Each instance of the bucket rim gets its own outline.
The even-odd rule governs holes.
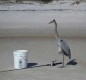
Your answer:
[[[29,51],[27,50],[16,50],[13,52],[20,52],[27,53]]]

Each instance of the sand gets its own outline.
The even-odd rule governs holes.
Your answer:
[[[51,66],[47,65],[50,64],[52,60],[57,60],[56,63],[62,62],[62,55],[58,54],[58,48],[57,50],[56,40],[53,38],[0,38],[0,71],[4,71],[4,72],[0,72],[0,79],[3,80],[34,80],[53,80],[51,79],[58,80],[85,80],[86,78],[86,57],[85,59],[86,53],[85,47],[86,49],[86,39],[66,39],[66,40],[69,45],[71,49],[72,59],[70,60],[66,57],[65,58],[65,68],[61,68],[59,67],[63,65],[61,64],[59,64],[55,66]],[[14,69],[13,58],[13,51],[19,49],[25,49],[29,50],[28,62],[28,66],[29,65],[27,69],[18,70],[10,71],[5,72],[6,70],[10,70]],[[73,64],[67,65],[66,65],[69,61],[73,60],[74,60],[75,58],[75,61],[71,63]]]
[[[79,6],[75,5],[71,5],[71,6],[67,3],[63,5],[58,4],[57,6],[55,1],[51,4],[45,5],[43,4],[41,5],[37,3],[35,3],[35,5],[22,4],[24,5],[19,4],[9,5],[3,6],[5,5],[0,5],[0,80],[53,80],[51,79],[58,80],[86,80],[86,53],[86,7],[86,3],[81,3]],[[58,54],[58,50],[57,43],[54,37],[54,24],[48,25],[49,21],[54,20],[55,18],[58,23],[58,27],[59,35],[65,39],[67,39],[66,40],[70,47],[72,56],[72,58],[70,61],[66,56],[65,59],[65,67],[63,68],[59,68],[63,65],[62,64],[58,64],[55,66],[50,66],[51,62],[56,59],[56,63],[61,63],[62,61],[62,55]],[[28,68],[19,70],[14,70],[13,55],[13,51],[18,50],[20,49],[24,49],[29,50],[28,61]],[[71,64],[68,63],[72,60]],[[58,11],[61,9],[63,9],[62,11]],[[52,4],[52,8],[51,6]]]

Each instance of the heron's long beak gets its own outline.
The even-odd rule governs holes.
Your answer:
[[[48,23],[49,24],[53,23],[55,20],[54,18],[54,20]]]
[[[52,21],[47,24],[49,24],[53,23],[53,21]]]

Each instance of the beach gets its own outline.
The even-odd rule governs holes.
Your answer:
[[[3,80],[53,80],[51,79],[58,80],[85,80],[86,78],[86,69],[85,71],[86,65],[86,49],[85,51],[86,47],[86,3],[81,3],[81,4],[77,6],[75,3],[75,5],[71,5],[70,6],[71,2],[67,2],[63,4],[59,3],[56,3],[54,0],[54,2],[46,4],[33,3],[27,4],[9,4],[11,5],[6,4],[4,7],[4,5],[0,5],[0,79]],[[59,53],[57,44],[57,40],[55,38],[55,34],[54,30],[55,26],[54,24],[47,24],[54,19],[57,21],[57,29],[60,37],[65,40],[68,44],[70,48],[71,52],[71,59],[65,56],[65,67],[63,68],[61,68],[62,64],[62,58],[63,58],[61,54],[57,54]],[[15,70],[14,65],[14,57],[13,52],[16,50],[28,50],[28,67],[25,69]],[[55,61],[56,59],[56,64],[55,66],[51,66],[52,61]]]

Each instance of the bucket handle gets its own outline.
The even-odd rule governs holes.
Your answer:
[[[30,60],[27,60],[23,57],[20,55],[24,60],[28,61]]]

